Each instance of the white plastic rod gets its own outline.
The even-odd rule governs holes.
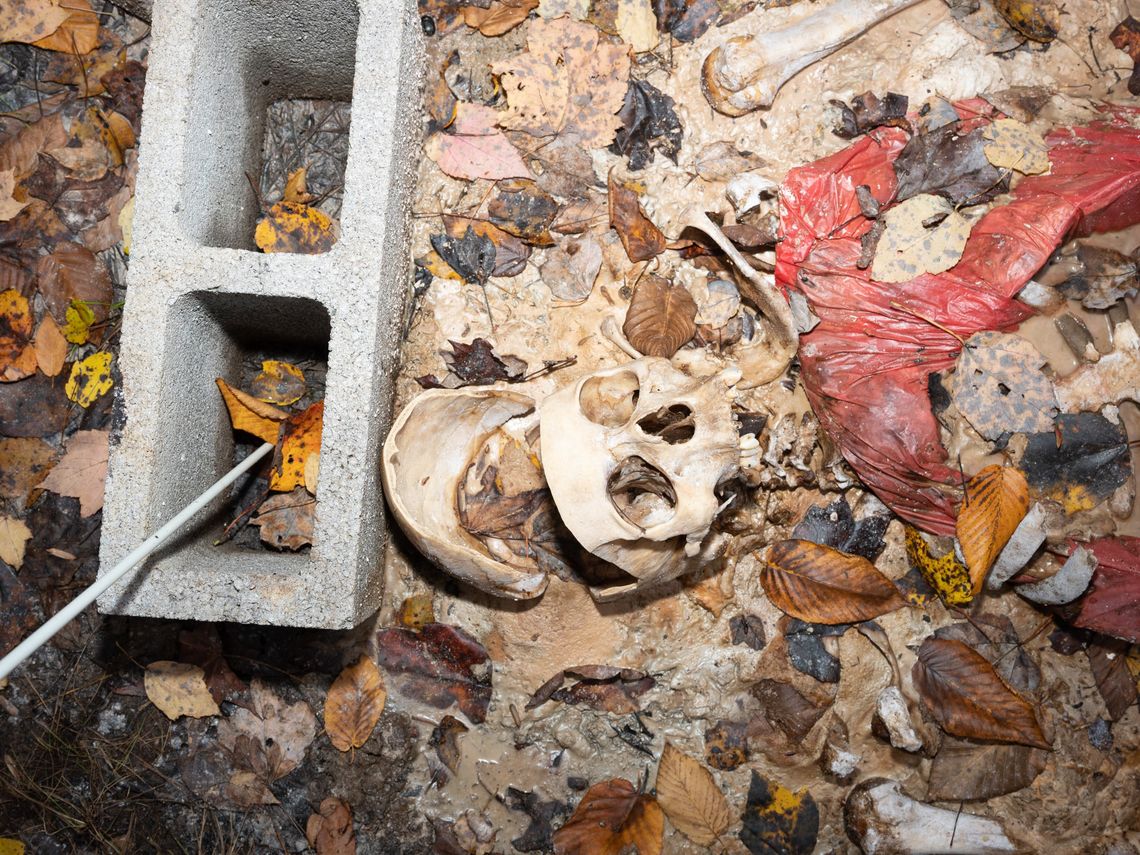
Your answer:
[[[156,532],[132,551],[121,561],[46,622],[30,636],[0,660],[0,681],[6,677],[121,577],[151,554],[193,516],[254,465],[274,449],[274,445],[265,443],[238,464]]]

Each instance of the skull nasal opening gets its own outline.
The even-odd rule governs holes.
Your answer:
[[[610,477],[607,486],[608,495],[618,513],[633,525],[646,529],[668,522],[674,516],[677,500],[675,491],[666,475],[660,470],[639,456],[634,455],[624,459]]]
[[[591,377],[583,384],[579,394],[579,405],[582,412],[590,421],[608,428],[617,428],[626,425],[634,414],[640,393],[640,382],[636,374],[630,371],[621,371],[613,374]]]
[[[680,444],[692,439],[695,433],[695,426],[690,408],[682,404],[674,404],[660,409],[638,421],[638,427],[646,434],[657,436],[670,444]]]

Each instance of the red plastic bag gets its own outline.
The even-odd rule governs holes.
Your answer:
[[[777,247],[776,282],[784,289],[798,289],[821,322],[801,339],[799,353],[805,390],[819,420],[862,480],[898,515],[932,534],[954,533],[956,486],[962,475],[948,463],[928,394],[929,375],[952,367],[964,340],[979,331],[1012,328],[1032,312],[1013,298],[1060,244],[1070,237],[1124,228],[1140,221],[1140,128],[1140,110],[1115,108],[1094,125],[1058,130],[1048,136],[1051,173],[1025,178],[1016,186],[1009,203],[994,208],[975,225],[960,262],[953,269],[895,285],[871,280],[869,270],[859,270],[860,238],[873,224],[861,214],[855,188],[865,184],[884,206],[893,196],[897,182],[891,165],[909,138],[903,130],[883,127],[836,154],[790,171],[780,189],[783,240]],[[971,128],[987,123],[985,102],[974,101],[955,106]]]

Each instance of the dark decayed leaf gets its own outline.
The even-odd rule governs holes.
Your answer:
[[[1035,42],[1048,43],[1057,37],[1060,27],[1060,10],[1053,5],[1052,0],[992,0],[994,7],[1013,29],[1025,37]]]
[[[631,261],[636,262],[652,259],[664,251],[667,243],[665,236],[648,218],[641,207],[637,191],[630,187],[615,180],[611,173],[608,184],[608,196],[610,224],[616,231]]]
[[[754,650],[762,650],[767,642],[762,617],[752,614],[736,615],[730,619],[729,624],[732,644],[743,644]]]
[[[828,708],[829,704],[825,702],[816,702],[806,697],[794,687],[784,682],[772,679],[765,679],[758,682],[751,690],[752,695],[759,701],[766,719],[784,734],[792,745],[798,745]]]
[[[810,855],[815,849],[819,826],[819,813],[815,801],[806,789],[793,792],[753,770],[740,836],[741,840],[752,855]]]
[[[469,730],[462,722],[450,715],[445,715],[433,729],[428,740],[428,746],[435,748],[439,760],[453,773],[457,773],[460,756],[459,738]]]
[[[1057,417],[1054,429],[1030,435],[1020,465],[1034,494],[1061,502],[1069,513],[1092,507],[1107,498],[1131,478],[1131,462],[1127,435],[1123,426],[1114,424],[1098,413],[1083,412],[1072,414],[1062,414]]]
[[[905,128],[909,127],[906,118],[909,100],[907,96],[889,92],[881,99],[871,92],[866,92],[853,98],[850,107],[838,99],[828,102],[840,109],[841,115],[840,123],[832,132],[843,139],[852,139],[875,128],[887,125]]]
[[[838,683],[840,676],[840,660],[825,647],[824,638],[840,636],[848,629],[849,625],[830,626],[823,624],[812,624],[793,618],[788,624],[784,631],[789,661],[796,670],[808,675],[821,682],[830,683]]]
[[[484,284],[495,271],[496,247],[490,238],[477,234],[472,226],[468,225],[462,237],[457,239],[446,234],[432,235],[430,239],[433,247],[443,260],[467,283]]]
[[[748,728],[747,724],[721,720],[705,732],[705,758],[708,765],[714,768],[726,771],[734,770],[748,761],[750,755],[747,736]]]
[[[661,855],[664,830],[664,815],[660,807],[652,796],[640,793],[628,780],[612,779],[594,785],[586,792],[569,821],[553,835],[555,855],[620,855],[634,851],[641,855]]]
[[[844,553],[861,556],[873,562],[885,547],[884,535],[891,519],[889,512],[868,514],[856,521],[852,511],[844,496],[827,505],[812,505],[792,533],[792,538],[810,541],[817,544],[832,547]]]
[[[535,246],[550,246],[553,242],[549,229],[559,210],[558,202],[531,179],[512,179],[498,182],[495,187],[495,194],[488,204],[488,218],[498,228]]]
[[[973,204],[989,200],[1008,190],[1008,178],[990,163],[984,152],[983,128],[979,128],[966,134],[959,133],[957,125],[953,124],[913,136],[892,164],[899,181],[896,200],[900,202],[923,193],[942,195],[957,206],[967,202]]]
[[[628,157],[630,170],[640,170],[652,162],[657,151],[676,164],[682,141],[683,129],[674,109],[674,100],[647,81],[632,79],[619,115],[624,125],[617,132],[610,151]]]
[[[925,706],[946,732],[959,737],[1017,743],[1047,749],[1051,747],[1042,730],[1032,706],[1004,683],[987,660],[962,642],[949,639],[927,638],[921,646],[913,671],[914,681]]]
[[[178,661],[200,667],[203,671],[207,687],[216,702],[220,703],[228,695],[237,693],[246,689],[247,685],[233,672],[225,658],[220,637],[215,624],[209,623],[195,623],[192,628],[182,630],[179,634],[179,652]]]
[[[691,42],[698,38],[720,19],[722,12],[720,4],[717,0],[651,0],[656,17],[659,31],[670,34],[677,40],[683,43]],[[745,3],[745,8],[750,8],[750,4]]]
[[[507,788],[504,802],[509,809],[524,812],[531,821],[522,835],[511,840],[511,847],[520,852],[549,852],[553,847],[553,822],[569,816],[571,812],[569,804],[554,799],[545,800],[536,792],[523,791],[512,786]]]
[[[761,582],[770,600],[785,613],[811,623],[841,624],[868,620],[902,607],[905,603],[895,586],[864,557],[844,554],[832,548],[801,540],[784,540],[773,545],[762,570]]]
[[[444,352],[443,357],[452,374],[442,380],[431,374],[416,379],[423,388],[457,388],[469,385],[486,385],[501,381],[518,382],[526,373],[527,364],[513,355],[498,356],[494,351],[494,346],[489,340],[479,337],[468,344],[456,341],[449,341],[452,349],[450,353]]]
[[[617,714],[627,714],[638,711],[637,698],[655,685],[655,680],[639,670],[599,665],[582,665],[560,671],[538,689],[527,703],[525,709],[530,710],[550,700],[573,704],[578,704]],[[568,687],[563,688],[567,677],[579,681]]]
[[[1129,669],[1127,658],[1130,645],[1120,640],[1103,638],[1091,641],[1086,651],[1098,690],[1104,700],[1111,720],[1117,722],[1137,700],[1137,689],[1136,680]]]
[[[1078,611],[1071,621],[1075,626],[1092,630],[1136,643],[1140,641],[1140,538],[1134,537],[1100,538],[1088,544],[1098,563],[1088,591],[1079,603]]]
[[[1110,722],[1099,717],[1088,727],[1088,738],[1091,745],[1104,753],[1111,750],[1114,742]]]
[[[640,280],[628,307],[622,331],[633,347],[646,356],[670,357],[696,334],[697,305],[686,289],[658,276],[646,275]]]
[[[1127,53],[1135,64],[1128,82],[1128,91],[1133,95],[1140,95],[1140,22],[1129,14],[1124,20],[1120,22],[1110,35],[1110,40],[1116,48]]]
[[[1011,27],[997,11],[990,0],[946,0],[951,15],[963,29],[980,41],[990,54],[1001,54],[1014,49],[1025,43],[1025,37]]]
[[[1068,298],[1079,300],[1086,308],[1107,309],[1124,297],[1134,296],[1140,286],[1140,268],[1135,254],[1131,257],[1112,249],[1081,244],[1076,253],[1078,268],[1058,287]]]
[[[455,704],[474,723],[484,722],[491,697],[492,667],[485,649],[462,629],[436,623],[426,625],[417,632],[409,629],[392,627],[381,629],[377,636],[377,663],[390,677],[390,687],[401,694],[415,698],[439,709],[445,709]]]
[[[931,765],[926,799],[952,801],[983,800],[1013,792],[1029,785],[1047,767],[1048,751],[1024,745],[993,743],[979,743],[948,736],[943,739],[940,748]]]
[[[288,493],[274,494],[259,506],[255,515],[250,519],[249,524],[258,527],[261,541],[280,549],[298,550],[313,543],[317,502],[315,498],[301,485]]]

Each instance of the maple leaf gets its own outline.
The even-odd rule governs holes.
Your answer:
[[[105,430],[83,430],[77,432],[68,443],[66,452],[41,485],[46,489],[64,496],[79,498],[81,517],[88,517],[101,510],[103,503],[104,482],[106,478],[109,447],[109,432]]]

